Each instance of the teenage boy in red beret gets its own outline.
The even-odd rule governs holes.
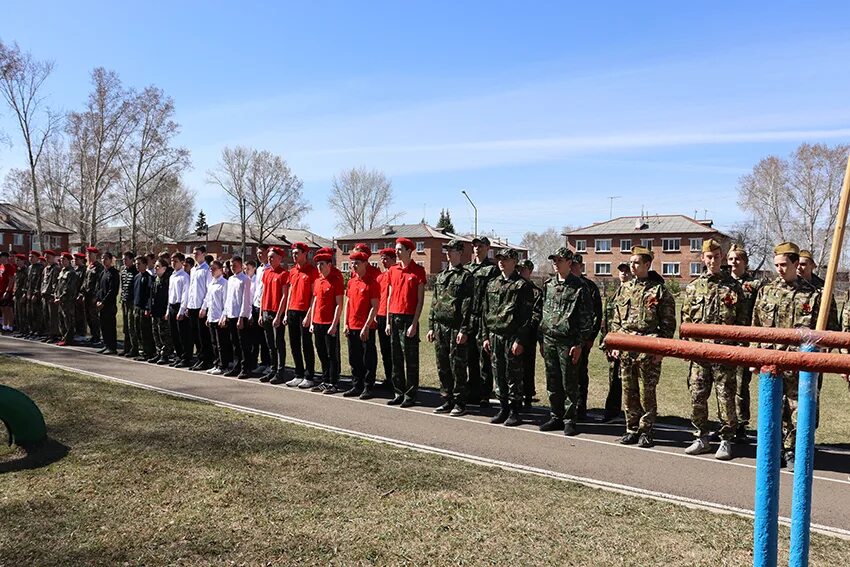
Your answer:
[[[350,255],[353,265],[353,275],[349,280],[346,293],[347,300],[345,310],[345,326],[344,330],[348,343],[349,361],[352,371],[353,381],[352,388],[342,394],[347,397],[359,396],[362,400],[373,397],[372,390],[374,386],[377,363],[377,354],[375,341],[376,321],[380,289],[376,279],[369,272],[368,253],[356,251]]]
[[[342,315],[344,288],[344,279],[342,274],[332,263],[332,255],[327,253],[317,253],[314,257],[320,276],[314,282],[312,303],[307,317],[310,321],[310,331],[315,337],[316,350],[322,366],[322,382],[311,389],[314,391],[329,394],[338,392],[337,385],[340,375],[340,363],[337,354],[339,350],[339,323]]]
[[[319,276],[318,270],[308,260],[309,247],[303,242],[292,243],[291,250],[293,265],[289,272],[290,282],[289,296],[283,323],[289,329],[289,341],[295,367],[295,375],[293,379],[286,383],[287,386],[308,389],[317,385],[314,381],[315,367],[315,355],[313,347],[313,338],[309,330],[310,322],[307,316],[312,300],[314,282]]]
[[[385,269],[377,275],[376,280],[378,284],[380,293],[377,314],[377,331],[380,348],[384,377],[383,386],[392,390],[392,360],[390,336],[386,331],[388,319],[387,312],[387,300],[389,288],[389,269],[396,264],[396,256],[394,248],[385,248],[380,251],[381,266]]]
[[[391,337],[392,372],[395,397],[387,404],[408,407],[415,405],[419,382],[419,320],[423,306],[426,275],[424,268],[415,263],[411,257],[415,245],[409,238],[397,238],[395,247],[398,263],[389,270],[389,279],[387,303],[389,319],[385,330]]]
[[[286,325],[283,323],[285,308],[290,292],[290,274],[283,265],[286,253],[283,248],[275,246],[270,248],[268,256],[269,266],[263,272],[262,281],[263,287],[261,301],[261,318],[267,344],[270,350],[270,368],[260,379],[261,382],[269,382],[273,384],[279,384],[285,382],[285,363],[286,359],[285,340]]]
[[[100,344],[101,334],[96,295],[98,285],[101,279],[104,268],[99,259],[99,249],[93,246],[90,246],[85,249],[88,257],[88,263],[80,291],[84,302],[85,317],[91,336],[88,344],[92,346]]]

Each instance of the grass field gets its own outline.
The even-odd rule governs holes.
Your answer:
[[[21,462],[21,450],[0,448],[0,566],[124,565],[506,565],[707,566],[751,564],[751,521],[737,516],[717,514],[453,460],[345,437],[154,393],[2,357],[0,370],[7,384],[25,391],[38,402],[49,422],[50,443]],[[847,565],[850,561],[850,542],[813,535],[811,565]],[[781,562],[787,562],[788,530],[781,528]]]

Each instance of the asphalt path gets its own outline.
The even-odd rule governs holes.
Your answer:
[[[336,432],[493,466],[556,478],[632,495],[663,500],[719,512],[752,516],[755,478],[755,445],[736,445],[736,459],[726,462],[717,461],[712,454],[690,457],[682,452],[692,438],[689,430],[661,423],[656,432],[656,447],[649,449],[619,445],[618,440],[624,429],[622,422],[579,424],[579,436],[567,438],[561,432],[543,433],[535,425],[546,417],[545,408],[539,407],[525,416],[529,423],[515,429],[488,423],[495,410],[472,411],[460,418],[432,413],[439,401],[436,391],[420,391],[421,405],[406,409],[386,405],[389,393],[370,401],[259,383],[256,379],[241,380],[96,354],[94,349],[83,347],[61,347],[4,336],[0,340],[0,353],[167,393],[212,402],[223,406]],[[812,530],[850,539],[850,453],[823,447],[816,454],[813,487]],[[790,516],[793,474],[783,471],[781,478],[780,520],[787,524]]]

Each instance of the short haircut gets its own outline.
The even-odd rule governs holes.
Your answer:
[[[185,256],[183,253],[179,252],[175,252],[175,253],[171,255],[171,259],[175,259],[175,258],[182,262],[183,261],[185,260]]]
[[[800,259],[800,258],[799,254],[793,253],[785,253],[787,254],[783,254],[787,259],[789,262],[794,263],[798,263]]]
[[[210,264],[211,267],[216,267],[219,269],[223,269],[223,263],[219,260],[213,260]]]
[[[128,250],[123,253],[123,257],[126,258],[131,259],[135,259],[135,255],[136,256],[134,252]]]
[[[641,259],[642,263],[651,263],[653,258],[649,255],[645,254],[638,254],[638,255]]]
[[[154,261],[158,258],[157,257],[154,253],[150,252],[149,251],[146,255],[149,261]]]
[[[238,262],[243,263],[243,260],[241,256],[237,255],[236,255],[232,257],[230,261],[233,262]]]
[[[266,250],[270,248],[270,245],[266,243],[260,243],[257,245],[257,249],[260,250]]]
[[[112,253],[108,251],[104,252],[103,251],[102,256],[103,258],[114,259],[114,257]]]
[[[140,262],[146,265],[148,264],[148,258],[144,255],[140,255],[136,256],[135,260]]]
[[[215,259],[213,255],[209,254],[207,254],[204,256],[204,260],[207,264],[211,264],[214,260]]]
[[[168,268],[169,266],[170,260],[167,258],[161,256],[157,259],[156,264],[164,268]]]
[[[206,253],[207,250],[205,245],[198,245],[193,248],[194,252],[195,251],[203,253]]]
[[[170,253],[167,251],[169,250],[163,250],[159,255],[160,258],[164,258],[169,259],[170,257]]]
[[[244,264],[247,266],[251,266],[256,268],[257,264],[256,260],[250,259]]]
[[[189,266],[190,268],[195,266],[195,259],[190,256],[188,256],[184,258],[183,262]]]

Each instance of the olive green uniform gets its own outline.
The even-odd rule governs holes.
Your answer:
[[[15,276],[15,289],[13,297],[14,298],[15,330],[18,334],[25,334],[29,332],[29,323],[27,313],[28,275],[27,267],[17,269]]]
[[[736,413],[738,420],[739,428],[748,426],[750,419],[751,411],[750,385],[752,377],[752,372],[749,367],[737,367],[736,376]],[[751,272],[745,272],[740,278],[736,278],[742,290],[745,309],[744,324],[748,326],[752,324],[752,316],[758,291],[765,281],[756,277]]]
[[[615,302],[612,295],[605,292],[604,296],[602,321],[600,326],[599,343],[599,349],[605,353],[608,364],[608,393],[606,397],[604,414],[606,419],[615,418],[622,410],[622,385],[620,377],[620,367],[619,358],[608,355],[604,343],[604,339],[609,331],[614,311]]]
[[[41,293],[41,286],[43,278],[44,266],[41,262],[37,262],[27,267],[27,314],[30,334],[38,335],[44,332],[43,325]]]
[[[463,267],[473,276],[473,296],[471,304],[470,331],[471,335],[468,347],[468,398],[474,402],[481,400],[489,400],[493,387],[493,380],[492,359],[491,355],[483,350],[483,343],[485,339],[482,320],[483,316],[484,301],[488,282],[499,275],[499,269],[490,259],[486,258],[480,263],[470,262]]]
[[[445,401],[462,406],[467,403],[467,384],[468,344],[476,339],[471,334],[470,324],[472,299],[474,290],[473,276],[462,266],[449,266],[437,275],[434,283],[431,309],[429,317],[429,329],[433,334],[437,367],[441,388],[441,395]],[[465,334],[468,341],[464,344],[458,344],[456,340],[459,333]]]
[[[104,268],[100,262],[95,262],[87,267],[82,284],[81,290],[83,297],[86,322],[88,326],[92,342],[96,342],[100,340],[100,326],[96,295],[98,283],[100,282]]]
[[[536,394],[535,373],[537,348],[529,348],[524,351],[522,356],[523,360],[524,400],[526,407],[530,407],[533,399]],[[542,314],[543,300],[543,290],[532,282],[530,281],[534,295],[534,303],[531,332],[532,336],[537,337]]]
[[[59,311],[58,306],[54,301],[57,281],[59,273],[61,269],[57,263],[45,265],[40,291],[42,303],[43,332],[47,337],[54,338],[58,337],[59,333]]]
[[[79,286],[79,282],[77,272],[71,267],[63,268],[58,275],[55,294],[55,298],[59,300],[59,327],[61,339],[67,343],[73,342],[76,325],[76,302]]]
[[[584,345],[579,362],[579,393],[577,413],[581,419],[586,418],[588,391],[589,389],[589,356],[592,345],[600,330],[602,317],[602,302],[601,295],[598,286],[592,281],[583,275],[579,277],[588,291],[593,311],[594,318],[591,336]]]

